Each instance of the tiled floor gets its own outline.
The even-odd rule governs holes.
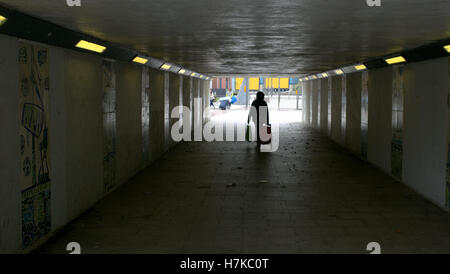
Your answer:
[[[450,214],[433,205],[406,187],[364,162],[346,152],[323,136],[296,123],[281,125],[280,149],[275,153],[259,153],[252,144],[224,142],[208,143],[184,143],[177,146],[156,163],[101,201],[92,209],[68,226],[38,251],[45,253],[65,253],[66,244],[71,241],[80,242],[83,253],[368,253],[365,246],[370,242],[380,242],[383,253],[450,253]]]

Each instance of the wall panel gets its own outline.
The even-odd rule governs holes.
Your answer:
[[[151,143],[150,134],[150,87],[149,68],[145,66],[142,67],[141,86],[141,98],[142,102],[141,107],[141,115],[142,137],[142,167],[148,166],[150,162],[150,141]]]
[[[0,135],[0,155],[8,160],[1,163],[0,168],[0,176],[2,179],[0,186],[0,253],[18,253],[22,248],[22,220],[21,191],[19,180],[19,176],[22,168],[21,156],[20,123],[19,92],[18,63],[17,59],[19,46],[17,40],[6,36],[0,35],[0,64],[11,64],[7,66],[0,66],[0,84],[1,88],[0,105],[0,123],[2,126],[2,131]]]
[[[368,116],[369,112],[369,100],[368,83],[369,75],[368,71],[363,71],[361,76],[362,80],[361,85],[361,156],[363,159],[367,159],[368,147],[368,126],[369,120]]]
[[[64,160],[66,167],[66,176],[65,180],[67,195],[66,207],[68,220],[73,219],[90,207],[104,194],[103,167],[103,149],[104,139],[102,101],[103,103],[102,66],[102,59],[91,55],[78,53],[71,51],[65,51],[64,74],[66,121],[65,130],[66,156]]]
[[[122,62],[116,63],[117,85],[117,97],[116,95],[117,113],[117,183],[121,184],[127,181],[133,176],[141,170],[143,161],[142,160],[142,70],[140,66]]]
[[[403,77],[403,66],[395,66],[394,69],[394,75],[392,93],[392,132],[391,155],[391,172],[392,176],[399,180],[403,179],[402,178],[403,146],[403,132],[404,100]]]
[[[103,102],[102,106],[103,114],[103,176],[104,192],[106,193],[112,190],[117,185],[117,150],[116,146],[117,132],[117,118],[116,89],[117,82],[116,81],[116,73],[114,63],[115,62],[103,60],[102,67]]]
[[[165,119],[164,114],[165,104],[165,94],[164,85],[165,73],[161,71],[150,69],[149,77],[150,89],[150,138],[152,141],[150,144],[150,160],[153,161],[160,157],[164,151],[165,133]]]
[[[327,135],[328,131],[328,78],[324,78],[320,80],[320,124],[321,132]]]
[[[348,149],[357,155],[361,155],[361,100],[362,78],[362,72],[355,72],[357,73],[348,74],[346,78],[347,104],[346,111],[347,115],[346,120],[346,145]]]
[[[342,75],[341,78],[341,143],[345,146],[347,146],[347,139],[346,141],[347,135],[346,137],[347,116],[346,112],[347,106],[347,99],[346,80],[347,75]]]
[[[332,106],[331,111],[331,137],[336,143],[341,143],[342,137],[342,131],[341,126],[342,114],[341,109],[342,111],[342,76],[331,76],[331,102]]]
[[[321,81],[317,79],[315,80],[311,80],[310,83],[311,103],[311,126],[315,128],[318,128],[318,102],[319,104],[318,95],[318,82]]]
[[[448,114],[448,62],[446,57],[439,59],[405,65],[404,72],[404,111],[403,146],[403,181],[409,186],[440,206],[445,206],[446,164],[448,160],[447,154]]]
[[[379,167],[387,173],[390,174],[391,170],[391,151],[392,129],[392,95],[393,71],[393,67],[385,67],[387,68],[378,69],[369,71],[368,90],[368,100],[369,104],[368,113],[368,161]]]

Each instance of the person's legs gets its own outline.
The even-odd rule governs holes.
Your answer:
[[[257,120],[256,130],[257,136],[257,146],[255,147],[260,148],[261,146],[260,131],[260,126],[259,115],[258,113]]]
[[[256,148],[260,148],[261,146],[261,141],[259,140],[257,140],[257,143]]]

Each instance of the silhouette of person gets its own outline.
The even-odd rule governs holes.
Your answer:
[[[255,125],[256,130],[257,134],[257,147],[261,146],[262,141],[260,137],[260,131],[265,123],[265,125],[269,124],[269,114],[267,102],[264,99],[264,93],[259,91],[256,95],[256,99],[252,102],[251,109],[249,115],[248,121],[252,120]]]
[[[215,97],[213,92],[211,90],[210,93],[210,107],[213,107],[215,110],[214,100],[215,102]]]

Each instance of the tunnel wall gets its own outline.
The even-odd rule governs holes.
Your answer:
[[[53,148],[50,152],[51,159],[63,159],[67,153],[66,142],[66,131],[65,127],[67,119],[66,96],[66,92],[56,92],[51,94],[50,99],[50,111],[55,115],[51,115],[50,124],[51,130],[50,135]],[[61,208],[55,207],[51,207],[52,220],[51,225],[53,230],[57,229],[65,224],[68,219],[67,208],[67,199],[66,172],[66,165],[65,161],[53,161],[51,167],[50,171],[53,176],[51,184],[51,189],[52,197],[51,202],[55,204],[60,204]],[[57,48],[53,48],[53,53],[49,59],[50,75],[55,75],[55,77],[50,77],[50,90],[64,90],[65,83],[64,79],[65,69],[65,57],[64,50]],[[21,227],[19,231],[23,229]]]
[[[392,113],[392,85],[394,73],[393,67],[387,67],[385,68],[369,71],[369,75],[368,98],[369,102],[368,123],[368,161],[377,166],[387,173],[390,173],[391,161]]]
[[[318,110],[319,110],[318,106],[319,102],[319,92],[318,85],[319,79],[314,79],[316,80],[311,80],[310,86],[311,98],[311,114],[312,126],[317,129],[319,125],[318,120],[319,114]]]
[[[170,73],[168,72],[164,72],[164,82],[163,86],[164,102],[164,142],[163,150],[166,151],[168,150],[171,144],[170,133],[170,92],[171,88]]]
[[[342,114],[342,76],[332,76],[331,79],[331,89],[330,87],[331,93],[331,137],[334,141],[342,144],[342,132],[341,128]]]
[[[136,64],[103,59],[99,56],[26,41],[20,41],[16,38],[0,35],[0,62],[9,66],[0,66],[0,85],[2,89],[0,100],[0,119],[2,130],[0,137],[0,150],[2,157],[0,172],[2,179],[0,186],[0,253],[15,253],[28,252],[46,241],[51,235],[84,212],[98,201],[163,155],[174,144],[165,129],[170,126],[169,108],[179,104],[184,95],[182,88],[186,87],[180,80],[180,75],[147,68]],[[33,192],[24,192],[19,179],[23,176],[25,164],[21,160],[21,148],[28,146],[27,141],[21,143],[20,132],[23,125],[20,96],[24,97],[34,91],[19,78],[18,60],[27,56],[21,53],[23,45],[42,50],[34,61],[41,66],[48,66],[48,77],[39,82],[48,89],[49,104],[43,109],[49,118],[44,125],[48,130],[48,139],[36,146],[36,155],[44,156],[48,163],[50,188],[43,193],[38,185]],[[37,225],[44,221],[49,230],[37,234],[22,227],[25,219]],[[197,86],[207,86],[207,81],[187,77],[187,94],[191,94],[190,82],[197,82]],[[40,215],[23,215],[24,210],[37,203],[38,207],[26,212],[39,212]],[[186,97],[183,103],[191,104],[191,97]],[[144,149],[145,138],[149,138],[148,148]],[[201,111],[207,120],[209,113]],[[24,236],[32,240],[24,242]],[[197,92],[197,96],[204,97],[202,93]],[[42,152],[43,145],[49,149]],[[143,99],[148,91],[148,100]],[[147,126],[148,132],[143,132]]]
[[[316,87],[317,99],[317,129],[320,130],[322,125],[321,122],[321,103],[322,105],[321,98],[321,85],[322,81],[320,79],[318,80],[317,81]]]
[[[142,75],[141,82],[142,83],[141,90],[141,98],[142,102],[141,111],[141,117],[142,121],[141,125],[142,135],[142,167],[149,165],[150,161],[150,89],[149,72],[149,68],[143,67],[142,71]]]
[[[175,143],[171,137],[171,133],[170,133],[173,126],[176,121],[176,119],[171,119],[172,115],[172,110],[177,106],[179,106],[180,93],[179,88],[180,88],[180,84],[179,75],[174,75],[170,73],[167,73],[169,76],[170,81],[169,86],[169,116],[170,114],[169,121],[169,133],[167,137],[167,141],[169,146],[168,148],[172,147]]]
[[[321,79],[320,80],[320,113],[320,131],[325,134],[329,133],[328,132],[328,80],[327,78],[323,78]]]
[[[448,62],[446,57],[441,59],[422,62],[405,66],[404,75],[404,84],[405,94],[404,107],[406,115],[404,121],[404,135],[403,176],[405,183],[411,187],[436,203],[441,205],[445,205],[445,197],[444,193],[446,186],[447,140],[447,135],[448,129],[443,125],[448,125]]]
[[[301,105],[302,103],[302,111],[301,118],[303,122],[307,123],[306,114],[308,110],[308,107],[306,103],[306,98],[308,95],[307,96],[306,83],[308,81],[302,81],[300,84],[302,96],[301,101],[302,99]]]
[[[65,149],[65,154],[60,155],[60,159],[52,159],[65,162],[65,178],[60,178],[65,184],[58,186],[65,190],[66,200],[59,209],[55,208],[67,221],[76,217],[93,204],[103,195],[103,144],[102,93],[102,59],[100,58],[69,51],[61,51],[64,59],[63,66],[63,75],[56,76],[50,67],[50,78],[61,76],[63,83],[60,90],[51,89],[51,93],[64,92],[65,124],[56,126],[64,128],[65,142],[61,144]],[[50,48],[50,58],[57,53]],[[50,142],[54,139],[50,128]],[[53,146],[54,151],[60,149]],[[52,118],[55,113],[51,113]]]
[[[149,73],[150,91],[150,139],[152,140],[150,144],[150,160],[153,161],[157,159],[164,151],[164,143],[165,139],[164,132],[164,125],[165,121],[164,116],[164,72],[150,69]]]
[[[210,86],[209,82],[206,81],[202,81],[203,85],[203,97],[204,103],[203,107],[204,115],[204,123],[206,123],[210,121],[210,110],[209,106],[210,94]]]
[[[191,110],[192,109],[192,78],[183,76],[183,88],[182,86],[183,92],[183,105],[187,107]],[[193,116],[191,111],[187,113],[183,112],[183,119],[186,119],[190,121],[191,129],[191,134],[192,132]],[[186,129],[184,130],[188,130],[190,129]]]
[[[117,179],[119,183],[125,182],[142,169],[142,118],[141,114],[142,110],[142,91],[141,89],[142,83],[141,79],[142,75],[142,69],[140,66],[119,62],[117,65],[116,75],[117,75],[117,135],[116,143],[117,151]]]
[[[341,136],[340,140],[341,144],[347,146],[347,137],[346,133],[347,125],[347,89],[346,76],[345,74],[341,76],[341,91],[340,89],[341,94],[340,99],[341,97],[341,124],[340,122],[341,128]]]
[[[303,120],[307,122],[309,124],[311,124],[312,120],[312,99],[311,101],[312,96],[311,85],[311,81],[304,81],[303,83],[302,81],[303,93],[302,100],[304,101],[302,102],[303,108],[303,115],[304,119]]]
[[[307,99],[309,95],[309,90],[308,92],[307,85],[308,81],[304,81],[301,83],[302,91],[302,121],[305,121],[303,122],[308,123],[308,118],[309,108],[308,101]]]
[[[346,111],[347,113],[346,142],[347,146],[351,151],[359,156],[361,153],[361,104],[362,72],[357,72],[347,75],[346,79],[347,95],[347,107]]]
[[[19,128],[19,112],[18,73],[17,52],[18,44],[17,40],[9,37],[1,37],[0,42],[0,64],[11,64],[8,66],[0,65],[0,84],[1,88],[0,105],[0,122],[2,129],[0,136],[0,152],[2,159],[0,167],[0,174],[1,178],[0,189],[0,252],[18,252],[21,248],[22,235],[21,214],[21,192],[18,173],[19,174],[21,165],[19,157],[20,153]]]
[[[320,117],[329,119],[321,122],[321,132],[326,133],[332,140],[348,149],[352,153],[374,165],[397,180],[403,183],[437,205],[448,210],[449,191],[447,185],[447,168],[449,140],[449,66],[449,58],[445,57],[425,61],[387,67],[337,76],[321,79],[320,97],[322,102]],[[308,114],[316,110],[310,101],[317,90],[308,88],[313,81],[303,81],[304,99],[304,121],[312,127],[317,128],[310,118],[315,114]],[[326,116],[323,106],[331,102],[331,115]],[[324,130],[323,123],[331,124],[331,133]],[[328,89],[332,93],[326,101],[324,93]],[[345,117],[345,127],[342,122]],[[329,86],[324,85],[328,80]]]

